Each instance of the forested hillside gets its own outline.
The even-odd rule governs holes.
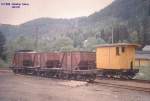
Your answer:
[[[90,16],[86,17],[82,17],[71,19],[61,19],[45,18],[41,18],[33,20],[17,26],[0,24],[0,32],[5,35],[6,39],[7,39],[5,47],[7,48],[7,54],[12,54],[15,50],[26,49],[32,49],[48,51],[77,50],[90,50],[90,51],[94,50],[95,45],[106,43],[111,43],[112,37],[112,32],[114,35],[114,41],[115,43],[120,42],[125,42],[138,43],[143,45],[144,46],[146,44],[150,44],[150,1],[148,0],[115,0],[112,4],[100,11],[90,15]]]

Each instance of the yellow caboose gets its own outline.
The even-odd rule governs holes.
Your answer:
[[[117,43],[115,44],[105,44],[97,46],[96,53],[96,61],[97,69],[101,70],[101,72],[102,70],[104,75],[111,75],[115,76],[113,75],[128,76],[134,76],[135,73],[139,71],[137,70],[136,70],[132,67],[134,67],[135,59],[135,51],[136,47],[137,47],[139,46],[135,44],[123,43]]]

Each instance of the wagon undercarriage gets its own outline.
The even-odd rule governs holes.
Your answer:
[[[44,77],[51,78],[64,79],[69,80],[73,80],[88,81],[94,81],[96,78],[96,70],[64,70],[60,68],[46,68],[32,67],[16,68],[13,67],[13,72],[16,74],[21,74],[32,75]]]

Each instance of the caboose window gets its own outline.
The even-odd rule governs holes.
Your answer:
[[[125,47],[122,47],[122,53],[126,52],[125,51]]]
[[[119,53],[119,47],[116,47],[116,55],[119,55],[117,56],[121,55]]]

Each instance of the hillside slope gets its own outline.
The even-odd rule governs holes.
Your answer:
[[[82,38],[78,41],[82,41],[75,44],[75,48],[77,46],[82,46],[82,42],[90,37],[94,37],[93,36],[97,37],[98,36],[102,38],[107,42],[110,42],[111,38],[111,28],[113,25],[114,29],[114,33],[117,33],[115,39],[116,37],[117,42],[121,40],[125,40],[129,41],[133,39],[128,39],[132,36],[133,33],[133,37],[134,39],[134,34],[136,35],[137,39],[135,39],[136,41],[137,42],[144,45],[145,44],[150,44],[150,30],[149,26],[150,24],[149,17],[150,13],[150,9],[149,4],[150,6],[149,0],[115,0],[112,4],[100,11],[90,15],[90,16],[86,17],[82,17],[71,19],[62,19],[42,18],[36,19],[17,26],[7,25],[0,25],[0,31],[5,34],[7,38],[12,40],[19,36],[35,37],[37,33],[40,39],[41,40],[45,40],[47,39],[53,41],[57,39],[65,36],[71,38],[75,43],[77,40],[75,39]]]

